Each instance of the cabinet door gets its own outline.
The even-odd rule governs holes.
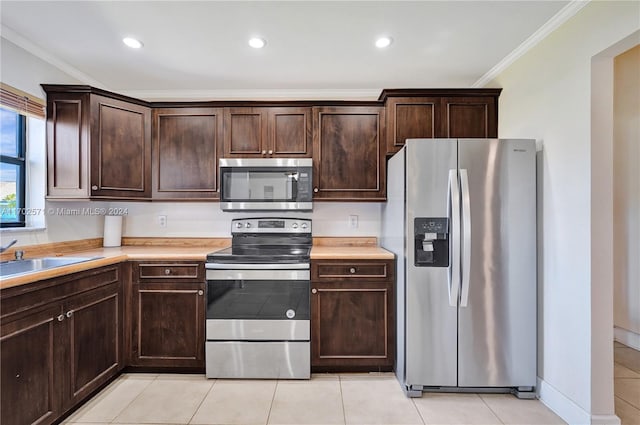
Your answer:
[[[311,123],[311,107],[274,107],[267,109],[268,113],[268,120],[269,132],[267,156],[272,157],[311,157],[312,152]]]
[[[122,365],[121,357],[122,331],[122,309],[119,283],[113,283],[108,286],[91,291],[85,294],[72,297],[64,302],[64,321],[67,329],[66,352],[69,363],[69,372],[66,376],[65,389],[66,396],[65,408],[70,408],[112,377],[117,374]]]
[[[89,94],[70,94],[52,93],[47,96],[47,198],[88,198],[89,193]]]
[[[153,110],[153,199],[208,199],[218,197],[218,161],[222,149],[223,121],[221,108],[173,108]]]
[[[60,392],[61,377],[66,371],[64,364],[65,359],[57,348],[61,338],[62,322],[58,322],[58,317],[61,313],[61,307],[57,304],[12,322],[2,324],[0,334],[1,371],[0,400],[0,422],[4,425],[47,424],[54,422],[61,412],[61,396]]]
[[[167,282],[150,284],[134,284],[135,297],[134,301],[133,358],[134,364],[140,366],[167,367],[186,367],[204,369],[204,327],[205,323],[204,310],[204,283]]]
[[[391,283],[369,282],[349,282],[321,283],[313,282],[312,287],[312,304],[311,308],[312,318],[312,367],[316,370],[389,370],[393,367],[394,333],[392,316],[393,308],[393,296]]]
[[[405,97],[401,98],[389,98],[386,103],[387,123],[387,154],[392,154],[398,151],[404,144],[406,139],[411,138],[434,138],[440,131],[442,125],[441,120],[441,99],[437,97]]]
[[[443,98],[444,128],[442,137],[449,138],[497,138],[497,97],[451,97],[449,98]]]
[[[91,94],[91,197],[128,198],[149,198],[151,194],[151,108]]]
[[[313,141],[314,145],[314,199],[357,200],[385,200],[385,173],[384,158],[386,147],[382,140],[384,132],[384,107],[319,107],[314,109]]]
[[[267,114],[265,108],[235,107],[224,108],[224,156],[228,158],[233,157],[246,157],[246,158],[266,156],[268,143],[267,142],[268,133],[267,128]]]

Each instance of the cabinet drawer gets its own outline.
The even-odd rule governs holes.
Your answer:
[[[138,277],[140,280],[151,279],[155,280],[164,279],[191,281],[202,281],[203,277],[202,266],[198,263],[156,263],[152,264],[138,264]]]
[[[348,279],[387,280],[392,278],[393,271],[392,262],[382,261],[323,261],[321,262],[316,262],[312,264],[312,280],[335,280]]]

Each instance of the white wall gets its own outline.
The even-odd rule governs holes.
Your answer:
[[[538,180],[540,186],[539,261],[540,308],[539,327],[539,362],[538,373],[541,380],[541,399],[571,423],[587,423],[597,416],[614,422],[612,384],[603,391],[592,394],[592,389],[597,383],[592,380],[592,345],[595,338],[592,334],[592,285],[612,286],[610,282],[594,282],[592,275],[592,240],[591,229],[592,207],[597,210],[599,199],[592,199],[591,69],[593,56],[639,29],[640,2],[592,2],[500,74],[490,85],[503,88],[500,100],[499,137],[533,137],[542,142],[542,149]],[[610,339],[607,346],[597,345],[596,352],[611,353]],[[604,373],[612,379],[612,364],[608,364]],[[613,304],[604,297],[593,301],[598,302]]]
[[[82,82],[52,65],[37,57],[4,38],[0,38],[0,80],[4,83],[30,94],[38,97],[44,99],[45,95],[40,86],[41,83],[58,84],[83,84]]]
[[[315,202],[313,213],[296,213],[292,212],[282,213],[236,213],[222,212],[218,203],[153,202],[149,203],[113,202],[110,207],[127,209],[128,214],[123,221],[123,232],[124,236],[146,237],[230,237],[231,219],[241,217],[282,216],[309,218],[313,220],[313,236],[380,236],[381,203],[349,203]],[[348,224],[349,215],[358,215],[358,228],[350,228]],[[167,225],[164,229],[158,225],[158,215],[167,215]]]
[[[613,119],[614,133],[613,153],[614,157],[614,250],[614,324],[618,329],[619,339],[640,348],[640,166],[640,92],[640,44],[634,48],[616,57],[614,61],[614,115]],[[627,331],[627,336],[620,331]]]

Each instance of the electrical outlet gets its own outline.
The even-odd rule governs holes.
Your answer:
[[[158,218],[158,223],[160,227],[166,227],[167,225],[167,216],[165,215],[159,215]]]
[[[349,228],[355,229],[358,228],[358,215],[349,215],[348,224],[349,222]]]

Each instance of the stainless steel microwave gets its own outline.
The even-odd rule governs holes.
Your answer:
[[[259,211],[280,211],[284,210],[307,211],[312,210],[312,158],[266,158],[246,159],[219,159],[220,181],[220,206],[223,211],[242,211],[246,210]]]

